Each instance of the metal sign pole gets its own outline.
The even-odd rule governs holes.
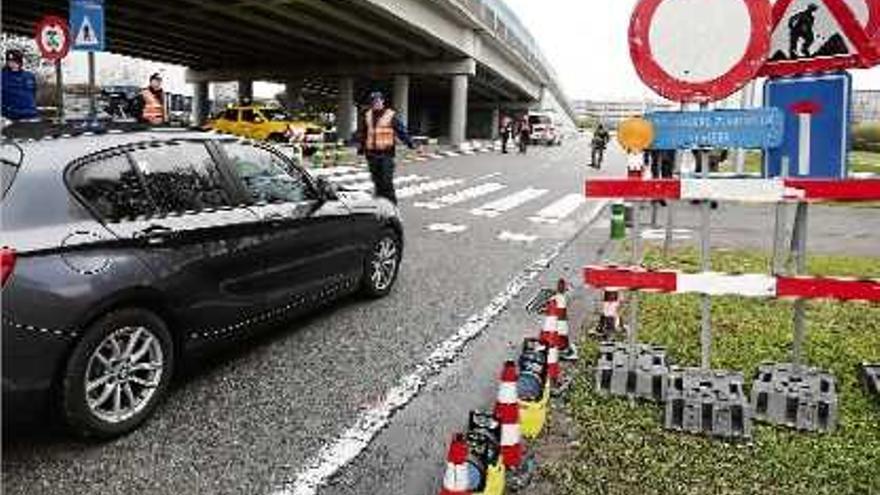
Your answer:
[[[786,224],[785,214],[786,206],[786,202],[780,202],[775,205],[775,213],[774,234],[772,251],[771,268],[773,274],[777,275],[782,273],[784,268],[783,251],[783,240],[785,236]],[[783,179],[788,176],[789,158],[786,156],[782,158],[782,172],[781,176]]]
[[[742,90],[741,101],[741,109],[751,108],[754,103],[756,84],[754,80],[748,83]],[[740,175],[744,174],[745,170],[746,152],[746,148],[741,148],[737,150],[736,161],[736,173]]]
[[[667,215],[666,228],[663,246],[663,257],[667,259],[673,238],[674,220],[674,208],[675,202],[669,201],[667,204]],[[678,170],[680,175],[682,160],[682,151],[676,151],[675,156],[675,163],[673,173]],[[680,111],[686,111],[686,103],[682,102],[680,105]]]
[[[709,295],[705,294],[701,296],[701,367],[706,370],[710,369],[710,362],[712,342],[711,327],[711,300]],[[704,200],[701,205],[701,272],[707,272],[711,270],[710,249],[710,201]],[[701,177],[706,180],[709,176],[709,151],[700,151],[701,157]],[[707,111],[708,103],[701,103],[700,111]]]
[[[796,225],[795,232],[795,265],[796,275],[804,275],[806,272],[806,251],[807,229],[808,204],[803,202],[798,202],[795,221]],[[794,322],[793,361],[796,374],[800,374],[802,370],[803,357],[802,352],[805,336],[806,318],[805,320],[806,299],[797,299],[794,303]]]
[[[635,349],[637,338],[639,314],[639,293],[636,291],[630,291],[630,298],[629,325],[627,329],[627,340],[629,348],[630,359],[635,360]],[[641,235],[640,222],[640,203],[634,201],[632,215],[632,242],[631,265],[636,266],[640,265],[641,250],[640,239]]]
[[[56,96],[57,118],[58,122],[63,124],[65,122],[64,101],[64,91],[63,74],[62,63],[60,59],[55,61]]]
[[[96,87],[95,86],[95,55],[93,51],[88,51],[88,87],[89,109],[89,120],[94,121],[97,116]]]

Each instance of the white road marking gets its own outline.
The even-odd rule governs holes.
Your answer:
[[[276,488],[271,495],[315,495],[319,487],[323,485],[341,469],[356,458],[389,423],[394,414],[414,399],[429,380],[455,361],[468,343],[485,331],[488,326],[503,313],[514,299],[556,259],[577,236],[579,231],[569,239],[556,245],[530,264],[510,281],[504,290],[494,297],[488,305],[479,312],[469,317],[456,333],[436,347],[428,357],[418,365],[413,373],[401,377],[395,386],[388,390],[380,404],[360,413],[355,422],[333,441],[324,445],[314,458],[310,459],[292,481],[285,482]],[[598,202],[592,213],[593,220],[604,209],[608,201]]]
[[[533,216],[528,219],[531,221],[537,223],[555,224],[563,220],[576,211],[582,205],[586,202],[586,198],[581,194],[569,194],[539,211]]]
[[[348,174],[350,173],[357,172],[360,170],[359,168],[347,166],[338,166],[340,167],[335,167],[319,169],[313,169],[309,170],[310,174],[315,177],[324,176],[328,176]]]
[[[503,231],[498,235],[497,239],[503,241],[507,241],[517,243],[524,243],[529,244],[537,240],[538,236],[534,235],[515,233],[507,231]]]
[[[456,157],[460,156],[460,154],[456,152],[452,151],[446,151],[442,153],[448,157]]]
[[[460,233],[465,231],[469,228],[465,225],[461,225],[448,223],[435,223],[427,226],[426,230],[434,232],[440,232],[450,234]]]
[[[336,175],[330,176],[328,180],[333,183],[340,183],[357,182],[372,178],[370,172],[360,172],[358,173],[354,173],[342,175]]]
[[[494,172],[496,173],[492,173],[477,177],[477,178],[473,179],[473,182],[479,182],[490,179],[496,177],[500,176],[503,174],[500,172]]]
[[[509,211],[528,202],[536,199],[546,194],[549,190],[541,189],[528,188],[471,210],[472,215],[494,218],[505,212]]]
[[[431,210],[438,210],[453,205],[458,204],[499,191],[508,187],[503,184],[491,182],[483,184],[442,196],[426,202],[416,202],[414,206],[420,208],[425,208]]]
[[[408,184],[430,180],[430,178],[413,174],[396,178],[393,181],[395,185],[400,186],[398,185]],[[343,184],[344,189],[355,190],[363,191],[372,190],[373,186],[372,181],[367,181],[351,184]]]
[[[450,187],[462,184],[464,181],[460,179],[450,179],[446,178],[435,181],[410,186],[400,189],[397,193],[398,198],[403,199],[412,197]]]
[[[641,237],[646,240],[661,240],[665,239],[666,233],[665,229],[649,229],[642,232]],[[687,240],[693,238],[693,231],[689,229],[673,229],[672,234],[672,238],[675,240]]]

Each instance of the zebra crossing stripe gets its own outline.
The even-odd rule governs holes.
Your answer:
[[[504,213],[535,199],[539,198],[549,191],[545,189],[526,188],[514,194],[504,197],[471,210],[471,214],[489,218],[494,218]]]
[[[586,202],[586,198],[579,194],[569,194],[539,211],[533,216],[528,219],[531,221],[537,223],[556,224],[563,220],[572,214],[582,205]]]
[[[331,182],[336,183],[359,182],[370,178],[371,174],[368,172],[358,172],[360,173],[349,174],[337,176],[330,176],[328,180]]]
[[[414,206],[418,208],[423,208],[431,210],[436,210],[461,203],[499,191],[508,187],[503,184],[491,182],[483,184],[442,196],[426,202],[416,202]]]
[[[426,230],[434,232],[440,232],[450,234],[455,234],[463,232],[469,228],[465,225],[461,225],[448,223],[434,223],[426,226]]]
[[[400,189],[397,193],[397,198],[404,199],[435,191],[462,184],[464,181],[460,179],[452,179],[447,178],[410,186]]]
[[[505,230],[498,235],[497,239],[503,241],[507,241],[517,243],[524,243],[529,244],[533,242],[539,238],[535,235],[516,233],[510,232]]]

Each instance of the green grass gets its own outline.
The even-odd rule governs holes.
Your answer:
[[[850,153],[850,168],[851,172],[871,172],[880,174],[880,153],[861,151],[854,151]]]
[[[858,362],[880,360],[880,306],[857,303],[813,302],[808,303],[808,335],[805,351],[809,364],[832,371],[839,381],[841,425],[835,434],[806,434],[757,423],[751,443],[734,443],[662,430],[662,410],[658,405],[632,404],[625,400],[601,397],[595,393],[590,367],[598,354],[596,343],[585,341],[576,380],[565,407],[577,426],[578,441],[565,458],[548,466],[543,470],[555,487],[554,494],[807,494],[880,494],[880,409],[858,388],[856,369]],[[787,361],[791,339],[791,302],[721,297],[713,298],[714,368],[740,370],[749,378],[763,360]],[[642,294],[640,341],[666,345],[676,364],[699,365],[699,302],[696,296]],[[810,274],[880,278],[880,258],[827,257],[815,256],[809,259]],[[748,252],[720,251],[713,254],[713,269],[721,271],[767,273],[768,259]],[[656,251],[648,252],[647,265],[697,271],[697,254],[690,250],[678,252],[662,263]]]

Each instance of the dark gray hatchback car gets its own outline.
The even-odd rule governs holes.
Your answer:
[[[71,137],[23,143],[4,142],[2,153],[2,250],[2,378],[5,413],[52,406],[76,433],[105,438],[130,431],[148,417],[166,392],[174,370],[182,358],[275,321],[296,315],[358,289],[375,298],[387,295],[396,279],[402,255],[402,229],[395,206],[362,193],[337,191],[322,180],[316,180],[273,147],[200,133],[153,131]]]

